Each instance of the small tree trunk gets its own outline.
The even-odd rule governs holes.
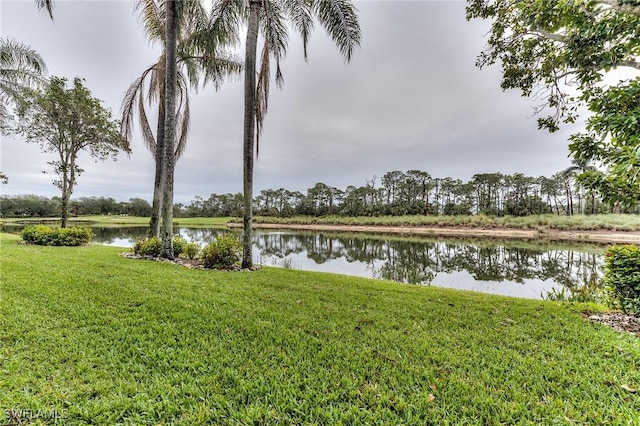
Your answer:
[[[68,212],[69,208],[69,203],[70,195],[68,189],[68,184],[66,176],[64,179],[62,192],[61,209],[61,228],[66,228],[69,214]]]
[[[164,168],[162,188],[163,192],[162,203],[162,224],[161,228],[162,248],[161,256],[170,259],[174,257],[172,242],[173,234],[173,186],[175,157],[174,153],[175,133],[175,115],[176,81],[177,70],[176,55],[177,38],[175,16],[175,0],[166,0],[166,66],[165,99],[165,143],[163,159],[164,163]]]
[[[66,228],[68,220],[69,214],[69,206],[70,198],[73,188],[73,184],[75,177],[74,169],[75,167],[75,162],[71,161],[70,165],[65,165],[62,170],[62,189],[61,212],[61,228]],[[71,176],[68,174],[71,173]]]
[[[243,249],[242,268],[249,268],[253,267],[252,260],[252,204],[253,182],[253,155],[255,135],[255,111],[256,89],[256,50],[258,37],[260,1],[250,0],[250,10],[246,45],[244,93],[244,127],[243,150],[243,185],[244,199],[243,224],[244,228],[243,237]]]

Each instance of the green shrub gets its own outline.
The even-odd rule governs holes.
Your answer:
[[[81,245],[86,244],[91,241],[93,234],[90,228],[84,227],[72,227],[70,228],[57,228],[54,233],[57,238],[52,245],[67,246],[77,246]]]
[[[193,242],[191,243],[187,243],[184,247],[182,253],[183,256],[191,260],[196,258],[199,254],[201,249],[200,245],[197,243]]]
[[[610,247],[605,254],[605,268],[604,283],[611,297],[613,304],[627,313],[640,314],[640,247],[631,246],[620,246]]]
[[[38,245],[61,246],[77,246],[87,244],[93,236],[91,229],[86,227],[58,228],[54,228],[44,225],[26,226],[21,232],[21,236],[25,242]]]
[[[201,260],[205,268],[222,269],[230,269],[239,263],[241,257],[242,245],[233,235],[227,233],[218,236],[215,241],[212,242],[205,246],[201,254]]]
[[[175,235],[173,239],[172,244],[173,244],[174,256],[179,257],[184,250],[184,248],[188,243],[186,239],[179,235]]]
[[[160,255],[162,248],[162,241],[157,237],[138,239],[133,246],[133,250],[135,254],[141,255],[157,257]]]
[[[177,234],[173,239],[173,245],[174,255],[177,257],[181,256],[189,259],[193,259],[197,257],[200,251],[200,245],[197,243],[190,243],[183,237]]]
[[[36,225],[34,226],[28,226],[22,229],[21,234],[21,238],[26,242],[31,244],[48,245],[43,241],[49,241],[50,237],[54,230],[49,226],[43,225]]]

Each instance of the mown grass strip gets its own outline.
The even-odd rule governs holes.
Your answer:
[[[297,216],[289,218],[267,217],[254,217],[254,223],[297,224],[363,225],[374,226],[421,226],[464,227],[506,228],[517,229],[583,231],[598,230],[625,231],[640,231],[640,215],[620,214],[600,214],[598,215],[578,215],[570,216],[548,215],[534,215],[522,217],[507,216],[503,217],[494,217],[481,215],[467,216],[396,216],[362,217],[326,216],[321,217],[303,216]],[[124,216],[82,216],[70,219],[71,223],[103,225],[148,225],[149,218]],[[175,226],[224,226],[230,222],[241,222],[239,218],[225,217],[221,218],[174,218]],[[0,220],[2,223],[25,222],[57,221],[55,218],[5,218]]]
[[[327,216],[320,217],[300,216],[289,218],[265,217],[254,217],[254,223],[299,224],[354,225],[375,226],[413,226],[468,227],[521,229],[546,230],[570,230],[579,231],[600,230],[623,231],[635,231],[640,230],[640,216],[636,215],[616,214],[600,215],[581,215],[569,216],[547,215],[536,215],[521,217],[508,216],[502,217],[494,217],[481,215],[469,216],[396,216],[362,217]]]
[[[100,216],[82,216],[69,218],[69,222],[70,226],[85,225],[120,226],[147,226],[149,223],[149,217],[121,216],[115,216],[104,215]],[[213,218],[174,218],[174,226],[198,226],[223,227],[234,218],[226,217],[217,217]],[[44,223],[59,224],[59,218],[2,218],[0,222],[9,224],[16,223],[30,224],[35,223]]]
[[[1,234],[0,373],[0,410],[57,410],[65,415],[63,425],[99,424],[497,424],[638,424],[640,420],[640,396],[621,387],[640,388],[640,345],[636,336],[620,334],[582,319],[581,310],[598,308],[588,305],[524,300],[434,288],[427,288],[334,275],[268,268],[255,272],[222,272],[191,270],[169,264],[122,259],[117,248],[99,246],[77,247],[43,247],[18,245],[17,237]]]

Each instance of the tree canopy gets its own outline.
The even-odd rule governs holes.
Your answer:
[[[640,30],[640,0],[546,0],[538,1],[492,0],[469,0],[466,17],[492,20],[487,49],[478,56],[477,66],[483,67],[497,63],[502,65],[502,89],[520,89],[523,96],[537,98],[536,112],[546,114],[538,119],[538,127],[556,132],[562,123],[574,123],[580,108],[585,106],[591,113],[586,123],[585,132],[572,135],[569,148],[575,160],[582,163],[593,162],[599,169],[585,171],[581,176],[582,183],[589,188],[598,190],[607,202],[631,206],[640,203],[640,177],[638,171],[640,164]]]
[[[121,151],[130,152],[129,144],[119,133],[118,123],[112,120],[111,112],[103,107],[100,100],[93,97],[80,78],[75,78],[71,88],[66,88],[67,78],[52,77],[44,90],[37,92],[33,92],[28,101],[20,109],[21,120],[18,131],[26,138],[27,142],[38,142],[45,153],[56,153],[57,158],[49,163],[53,168],[59,179],[53,183],[62,190],[62,227],[66,226],[66,220],[68,216],[68,202],[79,175],[84,171],[77,164],[78,153],[85,151],[96,160],[116,159],[117,154]]]

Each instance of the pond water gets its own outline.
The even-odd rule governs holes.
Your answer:
[[[406,283],[437,286],[529,298],[579,298],[597,287],[601,279],[604,247],[585,244],[547,244],[523,241],[500,241],[485,239],[464,239],[308,232],[304,231],[258,231],[254,232],[254,261],[262,265],[313,271],[331,272],[349,275],[390,280]],[[131,248],[136,238],[145,237],[146,227],[95,227],[94,232],[98,243]],[[209,228],[176,228],[175,233],[205,245],[226,230]]]

